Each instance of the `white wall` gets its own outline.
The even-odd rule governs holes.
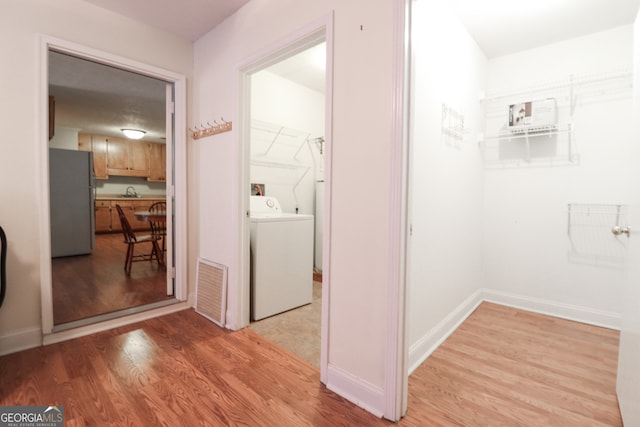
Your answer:
[[[629,156],[631,144],[631,92],[628,84],[621,92],[600,92],[601,86],[594,86],[599,90],[590,96],[579,96],[574,115],[576,145],[579,161],[574,165],[541,161],[532,166],[523,161],[516,166],[505,163],[503,167],[487,168],[485,175],[483,216],[485,221],[483,246],[486,288],[519,296],[527,300],[538,299],[575,308],[588,319],[590,313],[596,315],[595,320],[615,326],[621,309],[620,295],[624,271],[620,265],[602,265],[602,257],[624,253],[625,238],[617,240],[608,232],[616,218],[610,217],[611,223],[598,230],[580,231],[574,238],[592,238],[594,248],[602,250],[601,259],[587,258],[577,262],[571,251],[571,243],[567,231],[568,224],[567,203],[605,204],[628,203],[631,186],[628,166],[620,160]],[[543,82],[565,79],[571,74],[578,76],[607,72],[631,64],[633,35],[631,25],[491,60],[488,66],[487,93],[507,89],[517,90]],[[542,95],[558,97],[561,122],[568,119],[567,91],[557,90]],[[519,97],[538,99],[540,93],[524,94]],[[506,106],[501,123],[506,123]]]
[[[0,107],[2,117],[0,149],[0,195],[4,202],[0,207],[0,223],[7,235],[9,246],[7,262],[8,289],[4,304],[0,310],[0,354],[39,344],[41,339],[40,268],[49,268],[40,264],[40,249],[49,243],[49,238],[40,233],[41,192],[49,190],[40,188],[40,174],[47,172],[46,165],[41,165],[39,160],[42,148],[48,142],[37,139],[38,84],[39,72],[37,35],[42,34],[70,41],[190,76],[192,72],[193,49],[191,43],[106,11],[80,0],[9,0],[2,3],[0,34],[0,49],[7,60],[2,68],[0,83],[5,100]]]
[[[481,257],[483,177],[481,158],[476,141],[484,126],[483,116],[479,97],[485,83],[487,59],[444,1],[420,1],[413,4],[413,66],[411,131],[412,149],[411,219],[413,234],[410,239],[409,340],[410,349],[409,358],[410,369],[416,367],[430,351],[443,331],[441,321],[482,286]],[[442,132],[442,107],[443,103],[464,115],[464,133],[462,138],[454,138]],[[443,125],[451,125],[447,117]]]
[[[251,80],[251,182],[266,184],[266,195],[277,197],[284,212],[306,214],[314,214],[315,179],[322,176],[322,161],[317,145],[307,141],[324,136],[325,112],[325,98],[323,94],[305,87],[267,71],[263,70],[252,75]]]
[[[386,342],[389,218],[389,166],[392,96],[392,28],[393,2],[381,0],[330,1],[252,0],[236,14],[195,43],[195,122],[201,122],[222,116],[231,117],[237,114],[238,102],[236,66],[291,33],[331,12],[335,13],[333,67],[334,82],[333,103],[331,272],[325,272],[331,287],[329,305],[329,369],[356,389],[349,397],[372,410],[381,412],[385,395],[384,368]],[[194,173],[199,184],[190,205],[200,217],[198,255],[229,266],[229,307],[232,320],[238,311],[239,278],[242,256],[239,252],[239,231],[246,215],[239,209],[244,191],[239,185],[241,158],[238,131],[197,140],[193,147]],[[363,399],[353,395],[363,391]]]
[[[54,136],[49,142],[49,148],[55,148],[73,150],[78,150],[78,135],[79,129],[66,128],[62,127],[55,127]]]
[[[324,135],[325,97],[323,93],[313,90],[277,75],[267,70],[262,70],[252,75],[252,96],[251,115],[252,119],[271,123],[285,127],[309,132],[314,137]]]

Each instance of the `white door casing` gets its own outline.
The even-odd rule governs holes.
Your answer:
[[[37,85],[38,89],[38,122],[39,128],[36,139],[39,153],[40,189],[41,198],[40,213],[40,228],[42,236],[47,236],[43,241],[40,252],[40,260],[41,304],[43,343],[47,344],[105,329],[184,308],[184,305],[176,305],[141,315],[129,316],[117,321],[106,322],[102,325],[90,326],[67,332],[54,333],[52,282],[51,265],[49,206],[48,144],[42,142],[48,140],[48,51],[53,50],[165,81],[173,87],[173,120],[167,126],[172,125],[173,149],[167,152],[167,159],[172,154],[173,162],[167,161],[168,172],[172,168],[172,173],[167,173],[167,196],[172,196],[174,217],[173,226],[173,234],[176,238],[172,248],[175,252],[174,265],[168,265],[168,277],[172,276],[172,267],[175,268],[175,296],[178,301],[186,301],[187,297],[186,238],[187,234],[186,219],[186,76],[173,72],[84,46],[76,43],[41,35],[38,46],[39,69]]]
[[[302,28],[296,32],[270,45],[243,61],[236,69],[239,108],[238,115],[241,125],[239,130],[240,148],[240,178],[238,215],[245,219],[240,222],[238,255],[239,263],[239,288],[235,291],[229,289],[229,297],[236,299],[229,302],[230,308],[227,317],[227,324],[232,329],[239,329],[248,325],[250,320],[250,281],[249,235],[250,219],[249,215],[250,175],[250,151],[249,147],[250,131],[250,76],[259,71],[324,41],[326,45],[325,110],[325,163],[324,167],[325,185],[323,213],[323,267],[321,345],[320,378],[325,384],[328,361],[329,331],[328,325],[329,313],[330,273],[331,197],[332,106],[332,90],[333,14],[328,14]]]
[[[175,189],[173,173],[173,162],[169,160],[173,159],[175,132],[174,126],[175,124],[175,112],[174,89],[173,84],[166,84],[166,91],[165,99],[166,107],[166,128],[165,133],[166,137],[165,146],[166,160],[166,168],[165,172],[166,186],[166,209],[167,219],[166,223],[165,250],[165,260],[167,267],[167,280],[166,284],[167,288],[166,292],[168,296],[176,294],[174,271],[175,266],[174,261],[174,245],[173,221],[172,219],[173,213]]]

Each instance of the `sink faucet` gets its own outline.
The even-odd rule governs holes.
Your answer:
[[[137,196],[137,193],[134,187],[132,186],[128,186],[126,190],[126,195],[129,196],[133,196],[133,197]]]

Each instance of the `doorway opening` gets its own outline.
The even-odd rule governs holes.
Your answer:
[[[328,288],[328,220],[326,216],[329,184],[330,98],[328,94],[330,45],[324,26],[274,52],[270,52],[246,68],[244,74],[246,91],[243,97],[245,182],[243,191],[249,213],[245,227],[244,269],[245,278],[241,294],[246,303],[242,322],[260,334],[311,363],[321,368]]]
[[[408,269],[410,301],[408,307],[410,372],[414,371],[426,358],[484,300],[615,328],[620,309],[627,241],[611,234],[612,226],[628,224],[624,205],[630,205],[632,166],[621,159],[633,158],[632,98],[634,29],[632,20],[638,11],[625,15],[630,19],[617,25],[509,51],[502,50],[508,43],[495,43],[492,50],[475,42],[474,26],[465,24],[457,1],[413,2],[411,88],[411,142],[412,166],[410,258],[416,261]],[[491,26],[496,41],[539,40],[544,32],[538,27],[526,32],[524,26],[536,21],[519,22],[518,38],[497,37],[508,21]],[[560,15],[559,11],[545,11],[545,17]],[[445,223],[456,223],[454,228],[440,226]],[[469,6],[467,18],[476,17]]]
[[[151,236],[151,221],[138,219],[135,213],[147,211],[153,206],[161,206],[166,213],[166,119],[167,87],[172,94],[173,87],[166,82],[77,57],[49,50],[49,96],[55,109],[55,119],[49,144],[49,162],[52,262],[53,321],[56,328],[69,327],[136,307],[169,303],[173,301],[173,282],[163,265],[165,250],[172,247],[172,236],[165,234],[155,243],[128,245],[117,207],[121,209],[137,240]],[[135,256],[149,254],[163,246],[155,260],[129,266],[125,263],[127,253],[133,249]],[[129,139],[121,130],[131,128],[143,131],[141,139]],[[90,159],[89,165],[78,164],[78,157]],[[77,164],[82,169],[72,176],[71,171]]]
[[[251,130],[250,134],[251,228],[251,329],[293,352],[316,366],[320,366],[321,309],[322,293],[322,210],[324,179],[325,79],[326,43],[320,43],[251,75]],[[263,202],[279,204],[282,214],[278,221],[269,214],[261,216],[259,212]],[[266,204],[266,212],[273,210]]]
[[[176,123],[184,123],[184,114],[175,112],[183,105],[184,78],[158,69],[75,46],[71,48],[63,42],[46,41],[42,48],[46,74],[42,76],[43,100],[48,99],[48,139],[42,158],[47,167],[43,180],[43,214],[50,239],[49,251],[43,250],[43,265],[51,265],[50,271],[43,272],[43,329],[45,333],[65,331],[175,304],[184,299],[183,260],[176,260],[177,247],[185,244],[184,237],[176,238],[184,211],[178,200],[184,196],[176,190],[176,183],[183,173],[184,138],[175,138]],[[139,138],[131,138],[124,130],[141,130]]]

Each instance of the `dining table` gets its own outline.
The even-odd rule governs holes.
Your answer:
[[[166,211],[156,211],[152,212],[146,211],[137,211],[133,213],[137,219],[144,221],[166,221]]]
[[[151,225],[152,234],[159,236],[162,242],[161,244],[160,251],[161,251],[160,256],[164,259],[165,251],[166,223],[166,211],[160,210],[151,212],[147,210],[148,211],[135,211],[134,214],[137,219],[143,221],[149,222]]]

